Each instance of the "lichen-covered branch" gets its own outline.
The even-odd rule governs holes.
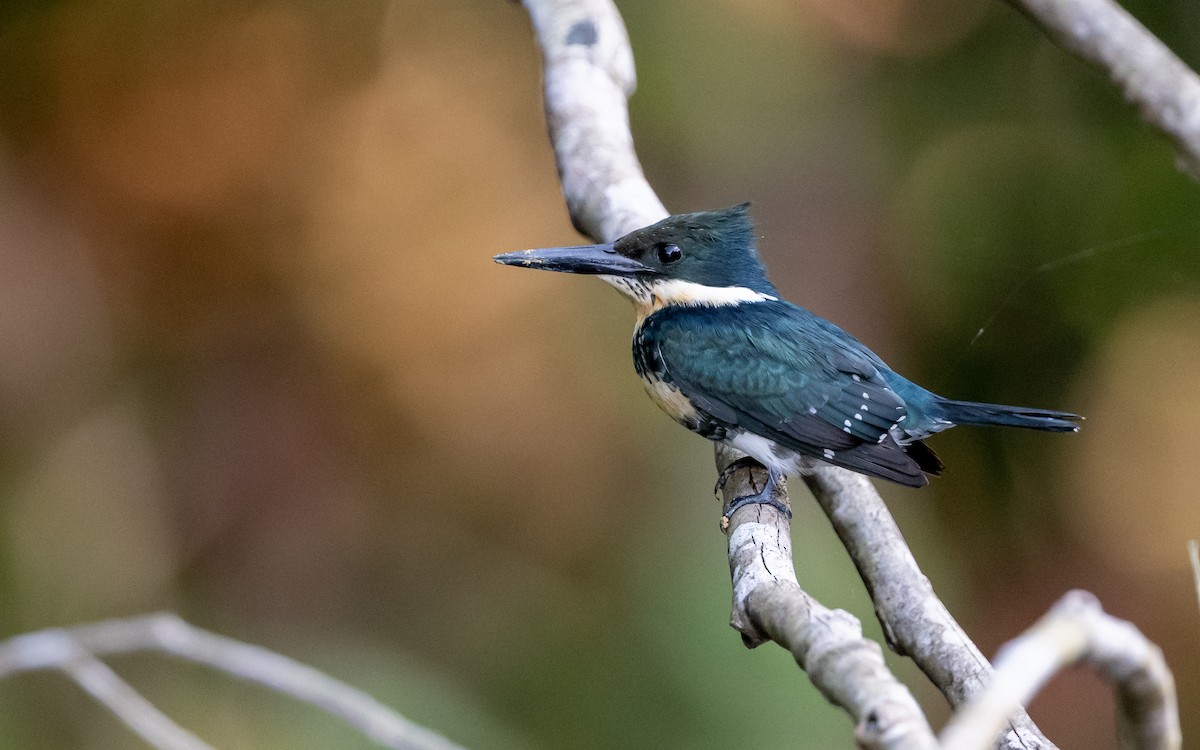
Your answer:
[[[761,504],[741,507],[728,521],[729,559],[733,591],[731,622],[750,647],[771,640],[788,650],[816,687],[831,702],[847,711],[856,722],[856,738],[860,747],[894,750],[923,750],[937,748],[937,742],[921,710],[909,690],[887,670],[879,644],[863,638],[859,621],[847,612],[826,608],[799,587],[792,558],[790,520],[776,508]],[[766,471],[756,465],[749,465],[731,474],[723,487],[725,513],[733,499],[758,491],[766,480]],[[722,470],[738,457],[735,452],[718,443],[716,464]],[[786,503],[786,497],[781,491],[776,498]]]
[[[368,695],[317,670],[266,649],[219,636],[190,625],[174,615],[165,613],[121,620],[112,620],[69,628],[53,629],[17,636],[0,643],[0,679],[25,671],[56,669],[66,672],[155,747],[173,750],[201,750],[209,747],[168,719],[94,657],[152,651],[204,665],[291,696],[340,717],[379,745],[400,750],[454,750],[458,747],[436,733],[408,721]]]
[[[954,717],[942,733],[942,746],[948,750],[973,750],[989,747],[989,738],[998,734],[1012,708],[1028,701],[1059,670],[1076,663],[1088,663],[1115,685],[1118,702],[1119,735],[1123,747],[1138,750],[1179,750],[1182,741],[1173,679],[1160,651],[1135,626],[1106,614],[1095,597],[1084,591],[1069,592],[1037,623],[1024,634],[1006,645],[997,656],[995,678]]]
[[[1144,120],[1167,135],[1174,144],[1182,167],[1195,179],[1200,180],[1200,78],[1163,43],[1113,0],[1007,0],[1034,20],[1052,40],[1072,53],[1103,71],[1120,90],[1126,99],[1137,107]]]
[[[634,149],[629,124],[627,100],[636,85],[632,53],[625,27],[615,6],[608,0],[525,0],[524,5],[530,15],[543,56],[545,110],[551,140],[570,217],[578,231],[602,243],[664,218],[668,213],[645,178]]]
[[[956,708],[982,689],[992,678],[992,666],[934,593],[932,585],[919,568],[890,512],[867,477],[831,467],[817,469],[806,481],[852,559],[866,585],[891,649],[911,658]],[[1007,732],[997,744],[997,748],[1053,748],[1020,705],[1014,705]]]

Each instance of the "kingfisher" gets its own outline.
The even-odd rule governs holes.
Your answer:
[[[769,478],[761,492],[734,500],[725,516],[750,503],[768,503],[789,514],[772,492],[783,476],[810,473],[817,465],[830,464],[906,486],[920,487],[944,468],[938,456],[923,442],[931,435],[959,424],[1008,426],[1055,432],[1077,432],[1079,416],[1066,412],[946,399],[899,375],[869,348],[834,324],[782,298],[758,254],[748,203],[722,209],[674,215],[605,244],[537,249],[496,255],[500,264],[562,272],[597,275],[632,301],[638,314],[632,342],[634,366],[652,400],[677,422],[709,440],[723,442],[766,466]]]

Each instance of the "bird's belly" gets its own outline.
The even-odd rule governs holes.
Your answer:
[[[783,447],[764,437],[745,430],[730,430],[723,441],[735,449],[750,456],[767,467],[783,474],[792,476],[809,472],[813,467],[824,462],[807,457]]]

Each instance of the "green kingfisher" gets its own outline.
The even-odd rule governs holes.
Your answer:
[[[725,209],[674,215],[605,244],[528,250],[495,256],[498,263],[552,271],[597,275],[633,302],[638,314],[632,343],[634,366],[652,400],[676,421],[709,440],[722,441],[766,466],[770,477],[762,492],[734,501],[727,514],[750,502],[778,505],[771,490],[783,475],[804,474],[822,462],[915,488],[926,484],[928,475],[940,475],[943,463],[923,441],[932,434],[960,424],[1011,426],[1057,432],[1077,432],[1079,416],[1064,412],[952,400],[936,395],[894,372],[874,352],[834,324],[781,298],[759,257],[747,203]]]

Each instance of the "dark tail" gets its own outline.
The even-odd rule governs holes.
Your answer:
[[[979,425],[998,425],[1056,432],[1077,432],[1079,427],[1076,423],[1084,418],[1071,413],[992,404],[947,400],[942,400],[938,405],[942,414],[942,418],[956,424]]]

